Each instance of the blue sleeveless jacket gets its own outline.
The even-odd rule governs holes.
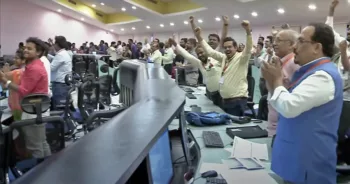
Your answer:
[[[338,126],[343,103],[342,80],[337,68],[332,62],[325,63],[318,66],[315,65],[322,60],[328,58],[321,58],[301,68],[294,74],[291,83],[292,85],[295,81],[295,85],[289,89],[290,92],[306,78],[318,71],[322,70],[326,72],[333,78],[335,86],[335,94],[334,99],[329,102],[318,107],[315,107],[305,112],[294,118],[286,118],[279,114],[277,133],[273,147],[272,154],[272,164],[271,169],[284,180],[295,183],[302,184],[336,184],[336,166],[337,160],[336,149],[338,136],[337,135]],[[311,67],[316,66],[315,68]]]

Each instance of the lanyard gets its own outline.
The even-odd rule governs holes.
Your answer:
[[[225,65],[222,71],[222,76],[223,76],[228,67],[230,63],[234,58],[236,54],[233,56],[229,59],[228,58],[228,62],[225,62]]]
[[[295,86],[301,79],[302,77],[303,79],[304,75],[313,69],[323,64],[331,62],[331,61],[328,57],[327,59],[323,59],[311,67],[301,76],[291,84],[288,86],[288,90],[289,89]]]

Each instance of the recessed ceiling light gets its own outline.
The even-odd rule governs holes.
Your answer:
[[[103,6],[105,5],[103,2],[99,3]]]
[[[112,29],[109,31],[114,32],[114,30]]]
[[[83,21],[86,19],[82,18],[80,19]]]
[[[239,19],[240,17],[240,16],[236,14],[233,16],[235,19]]]
[[[252,12],[251,15],[255,17],[259,16],[258,15],[258,13],[256,12]]]
[[[160,24],[160,27],[164,27],[164,25],[162,24]]]
[[[220,17],[216,17],[215,20],[217,21],[221,21],[221,18]]]
[[[119,29],[122,31],[124,31],[124,28]]]
[[[203,20],[202,19],[198,19],[198,20],[199,23],[203,23]]]
[[[317,8],[315,4],[311,4],[307,7],[311,10],[316,10],[316,8]]]
[[[63,10],[59,9],[56,11],[60,12]]]
[[[277,13],[284,14],[285,12],[286,11],[282,8],[279,8],[277,11],[279,12]]]
[[[124,8],[121,8],[122,11],[126,11],[126,8],[122,7]]]
[[[184,24],[188,24],[188,21],[184,21]]]
[[[95,4],[91,4],[93,5],[91,6],[95,8],[97,6]]]
[[[135,27],[132,27],[132,30],[135,30]]]
[[[133,10],[137,9],[136,6],[132,6],[132,9],[135,9]]]
[[[150,26],[146,26],[147,29],[150,29]]]
[[[170,23],[170,26],[174,26],[174,23]]]

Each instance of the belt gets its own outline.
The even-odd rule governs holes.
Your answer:
[[[188,71],[190,72],[185,72],[185,74],[198,73],[198,71]]]
[[[232,98],[229,98],[223,99],[223,102],[228,103],[229,102],[233,102],[234,101],[247,99],[247,97],[236,97]]]
[[[50,83],[57,84],[66,84],[63,82],[64,83],[60,82],[57,82],[54,81]]]

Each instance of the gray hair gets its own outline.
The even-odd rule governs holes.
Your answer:
[[[293,44],[295,44],[296,43],[299,36],[299,33],[293,30],[289,29],[286,29],[279,31],[278,35],[279,34],[283,33],[287,34],[288,38],[292,43]]]

